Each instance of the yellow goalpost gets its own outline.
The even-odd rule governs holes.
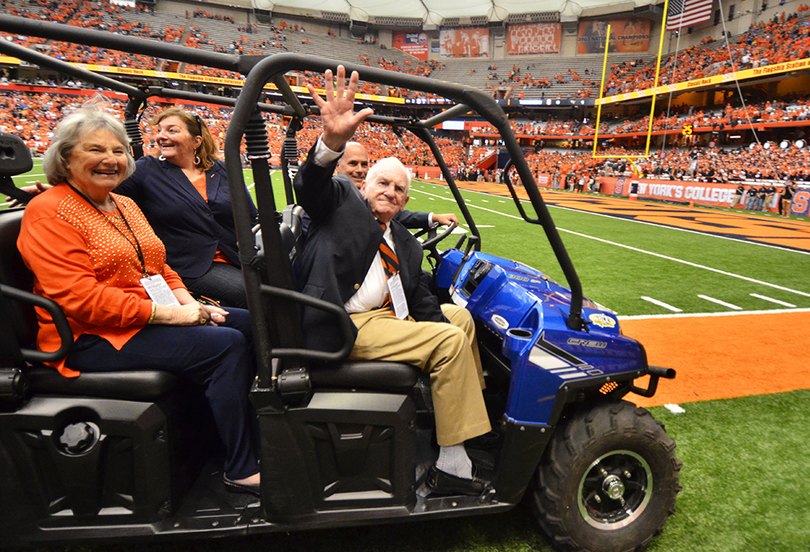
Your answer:
[[[599,128],[601,120],[601,112],[603,103],[605,81],[611,29],[611,25],[608,24],[607,29],[603,62],[602,78],[601,79],[599,97],[597,101],[597,114],[593,142],[593,149],[592,158],[599,159],[627,159],[633,167],[634,175],[638,176],[638,168],[632,159],[644,159],[649,158],[649,154],[652,134],[654,116],[654,112],[658,90],[658,84],[664,37],[666,30],[666,24],[669,0],[665,0],[664,4],[661,28],[659,35],[659,47],[657,57],[655,75],[653,83],[653,89],[647,133],[645,152],[643,155],[597,155],[597,151]]]

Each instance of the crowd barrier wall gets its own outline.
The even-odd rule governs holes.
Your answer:
[[[695,205],[729,207],[735,196],[735,191],[739,183],[711,183],[631,178],[632,177],[601,177],[600,193],[605,195],[622,196],[637,199],[660,200]],[[797,188],[791,203],[791,216],[810,216],[810,188]],[[412,173],[420,178],[441,179],[439,167],[409,166]],[[769,212],[779,213],[778,202],[784,186],[774,185],[776,192],[769,205]],[[542,174],[537,177],[538,187],[551,188],[552,180],[550,175]],[[744,210],[746,202],[746,193],[734,208]]]
[[[601,177],[600,193],[608,195],[622,196],[643,199],[662,200],[696,205],[729,207],[735,198],[735,191],[739,183],[709,183],[615,177]],[[810,189],[796,189],[791,205],[791,215],[807,216],[810,209]],[[779,213],[778,203],[783,187],[776,185],[776,191],[768,206],[768,211]],[[735,209],[745,210],[747,192],[736,205]]]

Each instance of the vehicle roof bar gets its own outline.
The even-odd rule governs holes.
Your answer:
[[[0,29],[6,32],[39,37],[97,47],[106,48],[163,59],[168,59],[192,63],[236,72],[240,72],[240,57],[245,57],[196,49],[162,41],[158,41],[97,30],[0,14]]]
[[[250,243],[252,234],[246,213],[239,213],[247,208],[247,200],[238,152],[248,121],[267,82],[272,81],[290,70],[306,70],[321,73],[343,64],[348,72],[357,71],[365,81],[439,94],[471,107],[498,129],[521,177],[525,184],[531,200],[572,291],[572,301],[568,324],[577,329],[584,329],[581,317],[582,301],[581,284],[554,224],[532,177],[531,172],[502,109],[488,96],[478,90],[441,81],[427,81],[420,77],[300,54],[280,53],[263,59],[255,64],[247,76],[226,133],[225,146],[225,160],[237,221],[237,233],[240,243]],[[263,318],[260,284],[257,276],[246,273],[249,309],[258,308],[259,319]],[[258,337],[256,348],[271,347],[265,329],[254,328],[254,332],[265,334],[266,338]],[[269,375],[260,373],[259,380],[266,381]],[[284,85],[280,83],[279,90],[284,90]],[[264,234],[270,234],[266,228]]]
[[[466,114],[470,111],[470,107],[464,104],[458,104],[434,116],[419,122],[423,126],[432,128],[446,121]]]
[[[132,96],[138,96],[143,93],[140,89],[103,75],[95,73],[22,46],[7,40],[0,40],[0,52],[13,57],[77,78],[90,83]]]

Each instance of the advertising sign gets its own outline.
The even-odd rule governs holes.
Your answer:
[[[536,23],[534,24],[523,24],[509,25],[507,31],[507,55],[548,54],[559,54],[561,45],[561,23]]]
[[[425,61],[428,59],[428,35],[423,32],[415,32],[411,33],[403,32],[395,32],[393,38],[393,47],[413,56],[420,60]]]
[[[611,26],[611,35],[609,45],[609,53],[648,52],[651,35],[651,20],[640,18],[616,18],[618,19],[580,21],[578,29],[578,43],[577,54],[596,53],[603,53],[607,34],[607,26]]]
[[[453,58],[464,57],[489,57],[489,30],[485,27],[480,28],[472,28],[448,30],[444,30],[440,31],[440,53],[441,57]]]

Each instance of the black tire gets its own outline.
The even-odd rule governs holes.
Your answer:
[[[675,455],[675,443],[648,411],[625,401],[603,403],[576,411],[560,424],[550,442],[539,468],[532,496],[539,524],[557,549],[568,551],[606,552],[628,552],[642,550],[656,535],[660,534],[667,519],[675,510],[676,495],[680,491],[679,474],[682,465]]]

